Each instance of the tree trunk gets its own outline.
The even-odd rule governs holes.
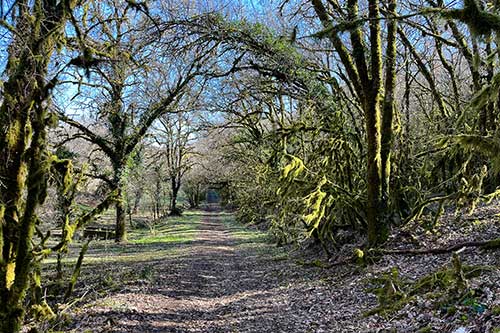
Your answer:
[[[192,189],[190,194],[189,197],[190,208],[196,209],[194,208],[199,208],[200,203],[201,199],[201,193],[200,184],[196,184]]]
[[[162,183],[162,179],[159,168],[158,170],[156,179],[155,200],[155,219],[160,218],[161,214],[162,206],[162,190],[163,192]]]
[[[173,216],[179,216],[181,215],[181,211],[177,208],[177,199],[178,193],[180,186],[180,182],[179,182],[174,178],[176,177],[172,177],[171,184],[172,188],[171,203],[171,208],[170,215]]]
[[[139,206],[142,199],[143,193],[143,188],[144,187],[140,186],[136,189],[135,193],[133,209],[131,210],[131,214],[137,214],[138,212]]]
[[[382,218],[384,209],[382,199],[380,170],[381,168],[380,143],[380,134],[377,129],[380,117],[380,106],[376,103],[368,106],[366,114],[367,148],[367,210],[368,243],[372,246],[380,243],[386,237],[387,231]]]
[[[395,109],[394,93],[396,81],[396,43],[397,23],[396,19],[392,19],[388,23],[386,55],[385,91],[382,119],[381,138],[381,193],[384,200],[388,200],[390,192],[391,164],[391,154],[393,143],[393,120]],[[389,0],[388,14],[394,17],[396,16],[396,0]]]
[[[75,2],[71,1],[63,3],[46,1],[34,10],[32,2],[18,1],[13,12],[15,28],[8,50],[8,62],[5,70],[8,80],[4,83],[0,119],[2,126],[0,133],[0,177],[2,184],[0,198],[0,332],[19,332],[24,319],[26,294],[33,266],[32,247],[32,239],[37,218],[36,209],[44,201],[46,193],[47,172],[49,160],[46,156],[47,99],[54,82],[45,82],[49,62],[56,45],[55,41],[60,39],[68,11],[72,10]]]
[[[367,210],[368,242],[370,246],[375,246],[385,241],[388,236],[388,230],[384,216],[386,208],[386,198],[382,197],[381,166],[381,104],[383,95],[382,82],[382,51],[380,17],[379,0],[369,0],[370,36],[371,74],[371,85],[365,105],[365,116],[367,139]]]
[[[113,180],[113,184],[117,192],[117,198],[115,204],[116,217],[115,226],[115,242],[119,243],[127,241],[126,232],[126,211],[125,207],[126,201],[124,187],[123,172],[125,168],[125,163],[121,163],[122,158],[121,160],[114,161],[113,166],[114,175]]]
[[[126,235],[126,218],[125,199],[123,194],[123,190],[119,184],[118,191],[117,200],[115,204],[116,214],[115,238],[115,242],[124,242],[127,240]]]
[[[362,30],[356,27],[351,33],[352,53],[348,49],[335,29],[331,29],[334,25],[328,12],[321,0],[310,0],[313,7],[324,28],[329,31],[328,36],[344,67],[349,81],[363,108],[365,115],[365,120],[367,147],[367,208],[368,241],[371,246],[375,246],[385,241],[388,235],[388,227],[384,218],[387,204],[387,198],[382,196],[381,119],[381,108],[383,100],[382,67],[381,17],[379,0],[368,0],[369,36],[370,48],[368,53],[364,46]],[[355,20],[359,18],[358,7],[358,1],[352,0],[347,3],[349,11],[349,20]],[[385,151],[385,164],[390,163],[390,151]],[[387,136],[385,142],[389,143],[386,147],[390,147],[390,138],[392,141],[392,136]],[[391,4],[395,6],[395,0],[391,0]],[[392,42],[388,51],[392,52]],[[387,123],[392,123],[392,119],[387,119]],[[396,32],[392,31],[392,38]],[[385,174],[389,174],[389,168]]]

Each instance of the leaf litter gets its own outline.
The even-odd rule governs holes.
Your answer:
[[[60,325],[61,330],[73,332],[398,332],[478,332],[497,333],[500,329],[500,261],[499,250],[484,251],[476,248],[464,249],[459,255],[464,265],[481,265],[493,268],[467,282],[476,294],[453,305],[453,311],[437,305],[427,294],[417,295],[399,309],[389,313],[366,316],[366,312],[377,307],[377,296],[369,291],[370,280],[397,269],[401,278],[413,282],[450,264],[451,254],[425,255],[386,255],[376,262],[366,266],[351,264],[335,266],[328,269],[314,266],[305,266],[297,263],[318,258],[318,251],[292,251],[288,248],[277,248],[262,237],[249,240],[237,236],[234,228],[223,221],[227,216],[207,213],[198,228],[194,241],[179,246],[175,251],[158,258],[135,262],[86,266],[78,286],[80,292],[91,290],[91,296],[84,299],[70,312],[68,320]],[[425,248],[433,246],[450,245],[460,241],[500,237],[499,206],[479,207],[475,214],[459,219],[453,214],[449,213],[442,217],[438,226],[430,232],[416,224],[412,228],[412,237],[404,238],[396,231],[389,242],[389,248]],[[350,245],[343,251],[350,252],[355,245]],[[104,280],[107,288],[101,287]]]

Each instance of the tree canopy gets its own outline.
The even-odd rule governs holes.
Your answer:
[[[345,0],[221,1],[85,1],[0,1],[1,84],[0,93],[0,332],[19,332],[27,317],[56,316],[42,295],[41,265],[50,255],[57,255],[59,265],[74,237],[110,207],[115,217],[113,234],[116,242],[125,243],[132,219],[141,210],[151,212],[153,222],[168,216],[182,215],[183,209],[197,208],[213,194],[224,208],[232,210],[239,221],[266,229],[280,245],[314,243],[331,258],[345,244],[356,244],[355,258],[371,261],[393,250],[383,248],[388,240],[418,220],[431,233],[444,213],[454,210],[458,215],[472,212],[478,205],[490,203],[500,195],[499,73],[498,35],[500,28],[500,4],[481,0]],[[85,244],[64,298],[69,299],[89,244]],[[498,234],[477,242],[470,245],[498,247]],[[57,243],[50,244],[50,236],[57,227],[62,232]],[[57,212],[57,219],[47,218],[51,210]]]

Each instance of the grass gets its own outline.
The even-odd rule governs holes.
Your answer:
[[[280,261],[289,259],[288,253],[284,248],[280,248],[273,245],[272,237],[265,231],[259,230],[254,227],[242,224],[235,220],[234,216],[225,212],[224,214],[219,214],[218,220],[222,222],[230,233],[232,238],[238,243],[237,248],[244,251],[247,250],[255,251],[257,255],[266,257],[270,260],[275,261]]]
[[[165,260],[174,260],[188,254],[189,248],[189,243],[195,240],[201,222],[204,217],[203,212],[186,212],[182,217],[168,217],[158,222],[151,228],[145,225],[141,228],[129,228],[128,242],[121,244],[117,244],[112,240],[92,240],[84,259],[79,279],[73,296],[77,298],[90,292],[87,298],[99,299],[111,292],[120,290],[127,285],[134,285],[138,283],[152,283],[159,278],[161,271],[165,269],[162,265]],[[59,302],[74,268],[83,240],[76,240],[70,246],[69,251],[62,261],[64,276],[62,281],[55,280],[57,260],[55,254],[44,260],[43,269],[44,284],[49,291],[49,302],[54,303]],[[107,213],[103,220],[111,218],[111,214]]]
[[[103,241],[103,240],[92,241],[84,261],[84,266],[101,263],[129,263],[133,262],[157,260],[173,254],[178,253],[179,247],[190,243],[195,239],[199,224],[203,216],[201,212],[193,211],[195,212],[186,212],[182,217],[169,217],[158,222],[151,228],[137,228],[129,230],[128,235],[128,242],[123,244],[117,244],[112,240]],[[70,251],[63,261],[64,265],[71,265],[76,262],[79,250],[84,242],[76,240],[70,247]],[[51,257],[43,262],[47,265],[55,264],[57,258]],[[107,218],[108,213],[103,219]]]
[[[188,245],[195,240],[201,221],[209,215],[213,216],[215,221],[223,224],[233,240],[235,240],[239,249],[255,249],[263,254],[282,256],[282,251],[270,245],[271,239],[267,232],[261,231],[236,222],[232,214],[224,212],[187,211],[181,217],[168,217],[148,226],[142,222],[142,228],[131,228],[128,232],[128,242],[124,244],[117,244],[112,240],[105,241],[101,240],[92,241],[85,257],[83,265],[87,267],[102,264],[110,265],[114,263],[119,264],[147,263],[169,257],[182,255],[184,251],[188,251]],[[68,268],[76,262],[83,241],[75,241],[70,247],[70,251],[63,260],[63,264]],[[54,255],[43,261],[52,270],[57,260]],[[113,211],[103,216],[101,220],[112,221]],[[144,216],[137,219],[144,221]]]
[[[218,214],[218,220],[224,224],[226,228],[230,233],[233,239],[237,240],[239,244],[248,243],[270,243],[270,237],[268,233],[245,225],[235,221],[234,215],[227,214]]]
[[[132,230],[129,234],[129,241],[134,244],[144,244],[167,243],[186,243],[193,241],[197,232],[197,228],[203,216],[201,212],[196,211],[192,212],[186,212],[182,217],[170,217],[165,220],[163,220],[152,227],[151,230],[147,229],[140,229]]]

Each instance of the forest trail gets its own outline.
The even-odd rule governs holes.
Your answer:
[[[177,220],[167,219],[163,224],[169,237],[147,236],[160,241],[148,243],[134,242],[124,245],[97,243],[87,256],[79,287],[79,295],[86,289],[89,296],[71,313],[71,320],[67,327],[62,327],[65,332],[290,332],[385,332],[392,329],[398,332],[417,332],[419,328],[428,325],[441,328],[443,332],[454,332],[460,325],[460,319],[444,320],[434,316],[430,305],[423,298],[390,320],[378,315],[367,317],[362,314],[378,305],[376,297],[367,292],[367,284],[370,279],[396,265],[406,276],[419,277],[449,264],[450,254],[430,256],[386,256],[379,262],[364,268],[354,265],[338,266],[332,269],[323,269],[306,263],[313,263],[318,254],[314,253],[310,259],[290,253],[291,248],[279,248],[272,244],[264,233],[237,224],[231,214],[211,211],[190,213]],[[465,262],[472,263],[481,261],[499,265],[496,253],[482,253],[469,249],[463,253]],[[494,295],[498,289],[497,283],[500,273],[496,271],[487,279],[470,281],[474,284],[480,282]],[[496,322],[479,317],[476,332],[484,332]]]
[[[235,331],[239,331],[242,318],[246,320],[257,320],[258,313],[264,309],[263,304],[259,304],[259,299],[265,296],[265,286],[260,284],[263,271],[259,271],[255,257],[246,255],[237,248],[238,242],[233,238],[225,225],[221,221],[218,215],[207,214],[200,224],[198,233],[195,240],[189,247],[189,251],[176,266],[178,271],[173,275],[169,272],[160,275],[160,279],[166,282],[164,286],[158,289],[158,293],[147,298],[146,305],[142,310],[147,313],[155,313],[146,327],[142,326],[141,331],[184,332]],[[141,307],[141,301],[134,305]]]
[[[252,232],[227,222],[234,217],[215,212],[206,212],[197,227],[197,233],[193,241],[183,245],[176,254],[156,261],[146,281],[135,281],[99,300],[87,305],[74,319],[73,331],[116,332],[267,332],[331,332],[333,321],[328,324],[329,316],[321,316],[334,309],[330,300],[325,301],[325,294],[307,286],[309,273],[303,267],[284,259],[284,252],[268,242],[262,233]],[[331,329],[319,329],[320,325]],[[139,265],[134,270],[140,270]],[[322,299],[318,304],[318,297]]]

